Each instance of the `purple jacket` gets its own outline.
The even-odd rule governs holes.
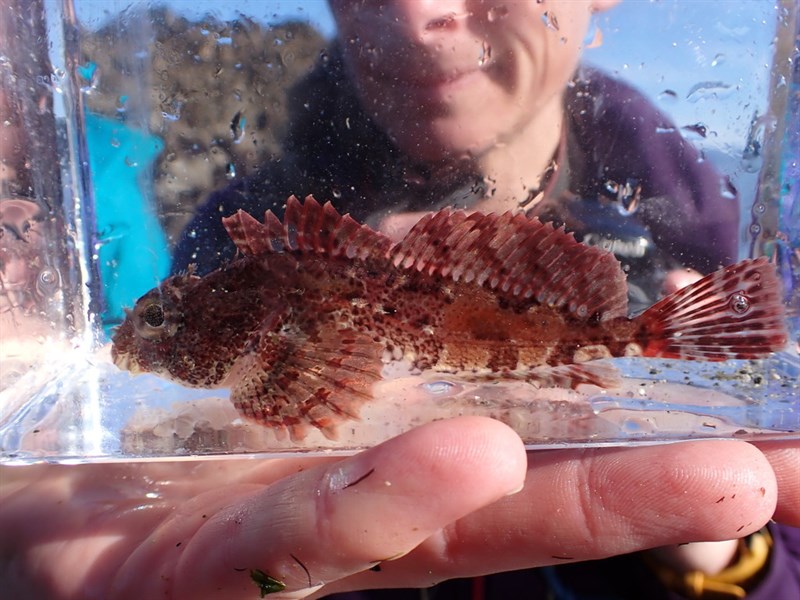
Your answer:
[[[496,574],[476,579],[464,579],[448,581],[431,589],[426,597],[438,600],[487,600],[521,598],[532,600],[684,600],[685,597],[666,589],[644,563],[638,554],[630,554],[602,560]],[[773,549],[763,578],[748,593],[747,600],[797,600],[800,596],[800,529],[772,524],[769,529],[773,537]],[[377,590],[328,595],[329,600],[421,600],[420,589]]]

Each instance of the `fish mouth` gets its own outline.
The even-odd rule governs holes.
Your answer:
[[[133,356],[126,352],[118,352],[112,351],[112,361],[115,366],[122,370],[126,370],[135,375],[142,372],[137,361],[135,360]]]

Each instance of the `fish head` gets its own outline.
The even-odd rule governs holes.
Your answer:
[[[200,278],[194,275],[186,274],[168,278],[160,285],[139,298],[132,309],[126,310],[126,318],[113,334],[112,343],[112,360],[116,366],[134,373],[150,373],[165,376],[171,379],[186,380],[187,376],[181,377],[187,366],[185,357],[181,355],[181,349],[185,347],[187,336],[187,313],[191,308],[187,301],[191,291]]]
[[[283,285],[283,280],[276,280],[259,261],[240,259],[199,278],[193,271],[168,278],[137,301],[113,336],[112,358],[116,366],[134,373],[152,373],[191,387],[211,388],[224,386],[234,364],[252,354],[254,342],[277,325],[280,313],[286,309],[285,297],[275,290]]]

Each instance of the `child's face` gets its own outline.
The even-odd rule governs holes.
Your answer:
[[[477,156],[512,137],[538,115],[560,104],[559,99],[576,67],[592,13],[613,4],[616,0],[510,0],[330,0],[344,48],[346,62],[367,112],[381,125],[404,151],[418,158],[434,161],[466,155]]]

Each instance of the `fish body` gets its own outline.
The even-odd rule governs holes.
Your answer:
[[[387,363],[406,359],[418,371],[434,370],[477,381],[516,379],[549,386],[574,387],[584,383],[613,388],[620,382],[616,370],[594,359],[622,356],[645,356],[708,360],[761,357],[784,346],[788,337],[775,269],[763,259],[745,261],[718,271],[661,301],[637,317],[628,318],[625,276],[611,252],[580,244],[562,230],[518,214],[487,215],[446,209],[426,216],[398,244],[309,197],[303,203],[291,197],[282,223],[269,211],[261,223],[243,211],[223,220],[239,252],[229,264],[201,278],[190,272],[172,277],[141,298],[115,333],[112,355],[117,365],[135,372],[152,372],[197,387],[230,387],[233,403],[244,416],[300,438],[313,426],[334,437],[338,423],[358,417],[359,406],[372,399],[371,389]]]

